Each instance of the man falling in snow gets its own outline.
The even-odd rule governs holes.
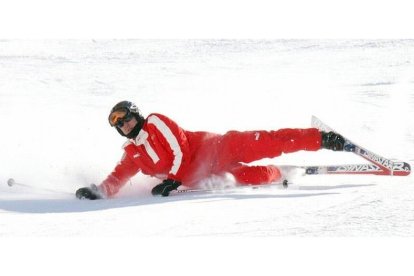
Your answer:
[[[275,131],[230,131],[222,135],[206,132],[193,132],[182,129],[172,120],[164,115],[153,113],[145,119],[135,104],[128,101],[123,101],[113,106],[108,119],[111,126],[116,128],[119,133],[129,139],[124,146],[124,155],[114,170],[100,185],[81,188],[76,191],[76,196],[81,199],[95,199],[106,198],[114,196],[128,180],[140,171],[144,174],[158,178],[163,181],[152,189],[152,194],[166,196],[181,185],[191,187],[214,175],[232,174],[239,185],[254,185],[270,183],[280,180],[281,174],[277,166],[250,166],[243,164],[266,158],[273,158],[285,153],[295,152],[300,150],[315,151],[323,148],[342,152],[345,141],[343,137],[333,132],[325,133],[315,128],[303,129],[282,129]]]

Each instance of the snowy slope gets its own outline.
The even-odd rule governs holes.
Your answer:
[[[226,193],[181,195],[168,198],[152,198],[147,193],[158,181],[139,174],[115,199],[93,202],[76,200],[72,194],[77,188],[102,181],[121,157],[123,140],[107,123],[108,111],[114,103],[126,99],[137,102],[144,114],[159,112],[168,115],[186,129],[222,132],[228,130],[277,129],[285,127],[310,127],[310,118],[313,113],[353,140],[375,152],[414,164],[414,76],[414,40],[349,41],[323,40],[97,40],[1,40],[0,45],[0,121],[3,131],[0,137],[0,237],[234,237],[412,237],[414,233],[414,194],[413,177],[343,176],[292,176],[293,187],[287,190],[279,189],[243,190]],[[322,151],[314,153],[301,152],[258,163],[309,165],[313,164],[358,163],[363,161],[351,154]],[[11,177],[34,188],[8,187],[5,182]]]

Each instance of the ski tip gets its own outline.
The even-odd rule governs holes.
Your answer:
[[[311,118],[311,126],[315,127],[313,126],[315,126],[315,122],[318,120],[320,120],[314,115],[312,115]]]
[[[392,175],[397,176],[406,176],[410,175],[411,171],[411,165],[405,162],[394,162],[393,165]]]

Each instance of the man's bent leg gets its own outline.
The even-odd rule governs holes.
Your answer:
[[[236,180],[239,184],[246,185],[253,185],[268,184],[277,181],[281,179],[281,175],[280,171],[277,167],[272,165],[266,166],[253,166],[241,165],[231,169],[229,173],[233,174]]]

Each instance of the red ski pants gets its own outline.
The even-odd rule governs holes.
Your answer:
[[[195,152],[194,159],[187,175],[184,180],[184,184],[188,184],[196,182],[205,178],[213,174],[222,174],[227,172],[233,174],[239,184],[262,184],[277,181],[281,176],[279,169],[275,166],[249,166],[241,163],[248,163],[265,158],[273,158],[279,156],[283,153],[289,153],[301,150],[314,151],[321,149],[321,136],[319,130],[315,128],[308,129],[282,129],[275,131],[230,131],[221,136],[216,136],[206,140],[202,144]]]

